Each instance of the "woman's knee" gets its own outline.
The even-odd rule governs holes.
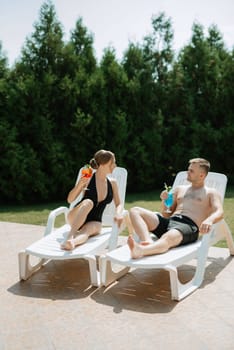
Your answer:
[[[73,221],[77,215],[82,215],[82,214],[86,215],[90,212],[93,207],[93,203],[92,200],[88,199],[86,199],[82,201],[78,206],[73,208],[68,214],[68,219],[69,221]]]
[[[93,204],[94,205],[92,200],[87,198],[88,199],[84,199],[81,203],[80,208],[87,209],[89,211],[93,208]]]

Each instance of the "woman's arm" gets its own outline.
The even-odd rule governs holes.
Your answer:
[[[119,194],[118,187],[117,183],[115,179],[111,179],[111,181],[113,192],[113,199],[115,204],[116,210],[116,211],[114,219],[117,223],[119,227],[120,226],[123,220],[123,205],[120,200]]]
[[[78,182],[69,193],[67,197],[67,202],[70,204],[75,200],[84,189],[87,185],[90,180],[90,178],[87,178],[81,177]]]

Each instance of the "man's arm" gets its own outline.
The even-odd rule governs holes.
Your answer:
[[[214,190],[209,193],[211,209],[211,214],[202,222],[200,227],[199,229],[200,233],[204,234],[209,232],[213,224],[214,224],[219,221],[224,217],[224,213],[220,195],[216,190]]]

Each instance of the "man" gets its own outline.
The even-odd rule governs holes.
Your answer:
[[[129,213],[133,231],[139,236],[140,243],[135,242],[131,234],[128,238],[128,243],[131,253],[132,258],[140,258],[147,255],[151,255],[163,253],[174,247],[194,242],[198,239],[199,233],[204,234],[209,232],[213,224],[217,222],[223,218],[223,209],[219,193],[214,189],[205,186],[204,182],[210,168],[210,164],[207,160],[200,158],[190,159],[187,176],[187,180],[192,184],[179,186],[173,192],[174,201],[171,210],[171,217],[162,216],[162,215],[140,207],[135,207],[131,208]],[[163,202],[167,197],[167,192],[163,191],[160,196]],[[151,237],[151,233],[155,234],[158,240],[154,242]],[[163,208],[165,213],[165,204]]]

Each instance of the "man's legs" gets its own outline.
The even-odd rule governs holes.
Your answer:
[[[145,242],[152,243],[153,241],[150,235],[150,231],[152,231],[156,229],[159,223],[159,221],[157,215],[153,212],[149,210],[139,207],[134,207],[129,210],[129,214],[134,233],[135,232],[142,242]]]
[[[131,253],[132,258],[140,258],[144,256],[159,254],[166,252],[171,248],[179,245],[181,242],[183,238],[181,232],[175,229],[172,229],[162,235],[160,239],[159,239],[155,242],[145,245],[139,244],[134,241],[131,235],[130,235],[128,239],[128,243]]]

